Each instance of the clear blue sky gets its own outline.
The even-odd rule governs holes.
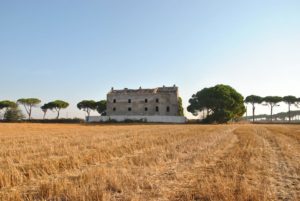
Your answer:
[[[300,97],[300,0],[286,0],[218,1],[194,0],[188,1],[170,0],[132,1],[116,0],[99,1],[53,0],[49,1],[33,0],[20,1],[12,0],[0,2],[0,99],[8,99],[15,100],[22,97],[38,97],[45,102],[61,98],[71,103],[71,107],[61,115],[71,117],[85,115],[76,109],[76,103],[83,99],[104,99],[110,87],[120,88],[155,87],[165,85],[178,85],[186,107],[191,95],[200,89],[220,83],[231,85],[245,96],[255,94],[263,96],[270,95],[287,95],[292,94]],[[282,104],[275,112],[286,110],[286,106]],[[268,112],[268,107],[260,107],[261,112]],[[34,112],[36,117],[40,115],[37,108]]]

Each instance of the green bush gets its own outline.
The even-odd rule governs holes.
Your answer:
[[[24,116],[21,110],[17,107],[11,107],[13,108],[9,108],[5,113],[4,116],[4,120],[6,121],[13,122],[22,120],[24,117]]]

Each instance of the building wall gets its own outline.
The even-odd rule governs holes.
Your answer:
[[[158,92],[150,92],[146,90],[140,89],[142,90],[122,90],[115,92],[111,92],[107,94],[107,116],[116,115],[122,115],[129,116],[133,115],[148,116],[160,115],[161,116],[178,116],[178,90],[176,86],[172,88],[158,88],[159,90],[152,90]],[[156,111],[156,107],[158,107],[159,111]],[[129,98],[131,101],[129,104]],[[130,107],[131,111],[128,111]],[[144,100],[147,99],[147,102]],[[158,102],[155,101],[158,99]],[[147,111],[144,109],[147,108]],[[169,111],[166,109],[169,108]],[[114,100],[116,101],[114,104]]]
[[[127,120],[138,121],[146,122],[151,123],[186,123],[186,118],[182,116],[124,116],[118,115],[116,116],[92,116],[86,119],[86,121],[91,123],[94,122],[107,122],[112,121],[123,122]]]

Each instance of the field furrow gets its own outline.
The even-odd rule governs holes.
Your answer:
[[[280,133],[276,133],[273,129],[266,129],[261,132],[261,136],[266,140],[267,149],[270,153],[269,162],[271,165],[271,169],[269,177],[271,181],[271,185],[273,185],[276,190],[277,200],[299,200],[300,193],[299,195],[300,187],[299,162],[300,160],[299,153],[300,153],[299,144],[289,135],[284,135]]]
[[[137,200],[156,200],[160,201],[171,200],[185,201],[196,200],[300,200],[299,139],[300,126],[244,125],[112,125],[99,126],[40,124],[0,124],[0,201],[58,201]]]

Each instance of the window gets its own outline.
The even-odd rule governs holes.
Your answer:
[[[116,111],[116,108],[114,106],[113,111]]]
[[[145,99],[145,103],[148,103],[148,99]]]
[[[166,111],[169,112],[170,112],[170,108],[171,107],[167,106]]]
[[[128,99],[128,103],[131,103],[131,99]]]
[[[128,111],[131,111],[132,110],[130,106],[128,109]]]
[[[159,99],[157,97],[156,102],[157,103],[159,103]]]
[[[148,111],[148,109],[149,108],[145,107],[145,111]]]
[[[113,103],[116,103],[116,99],[113,99]]]
[[[156,112],[159,112],[159,108],[160,107],[156,106]]]

